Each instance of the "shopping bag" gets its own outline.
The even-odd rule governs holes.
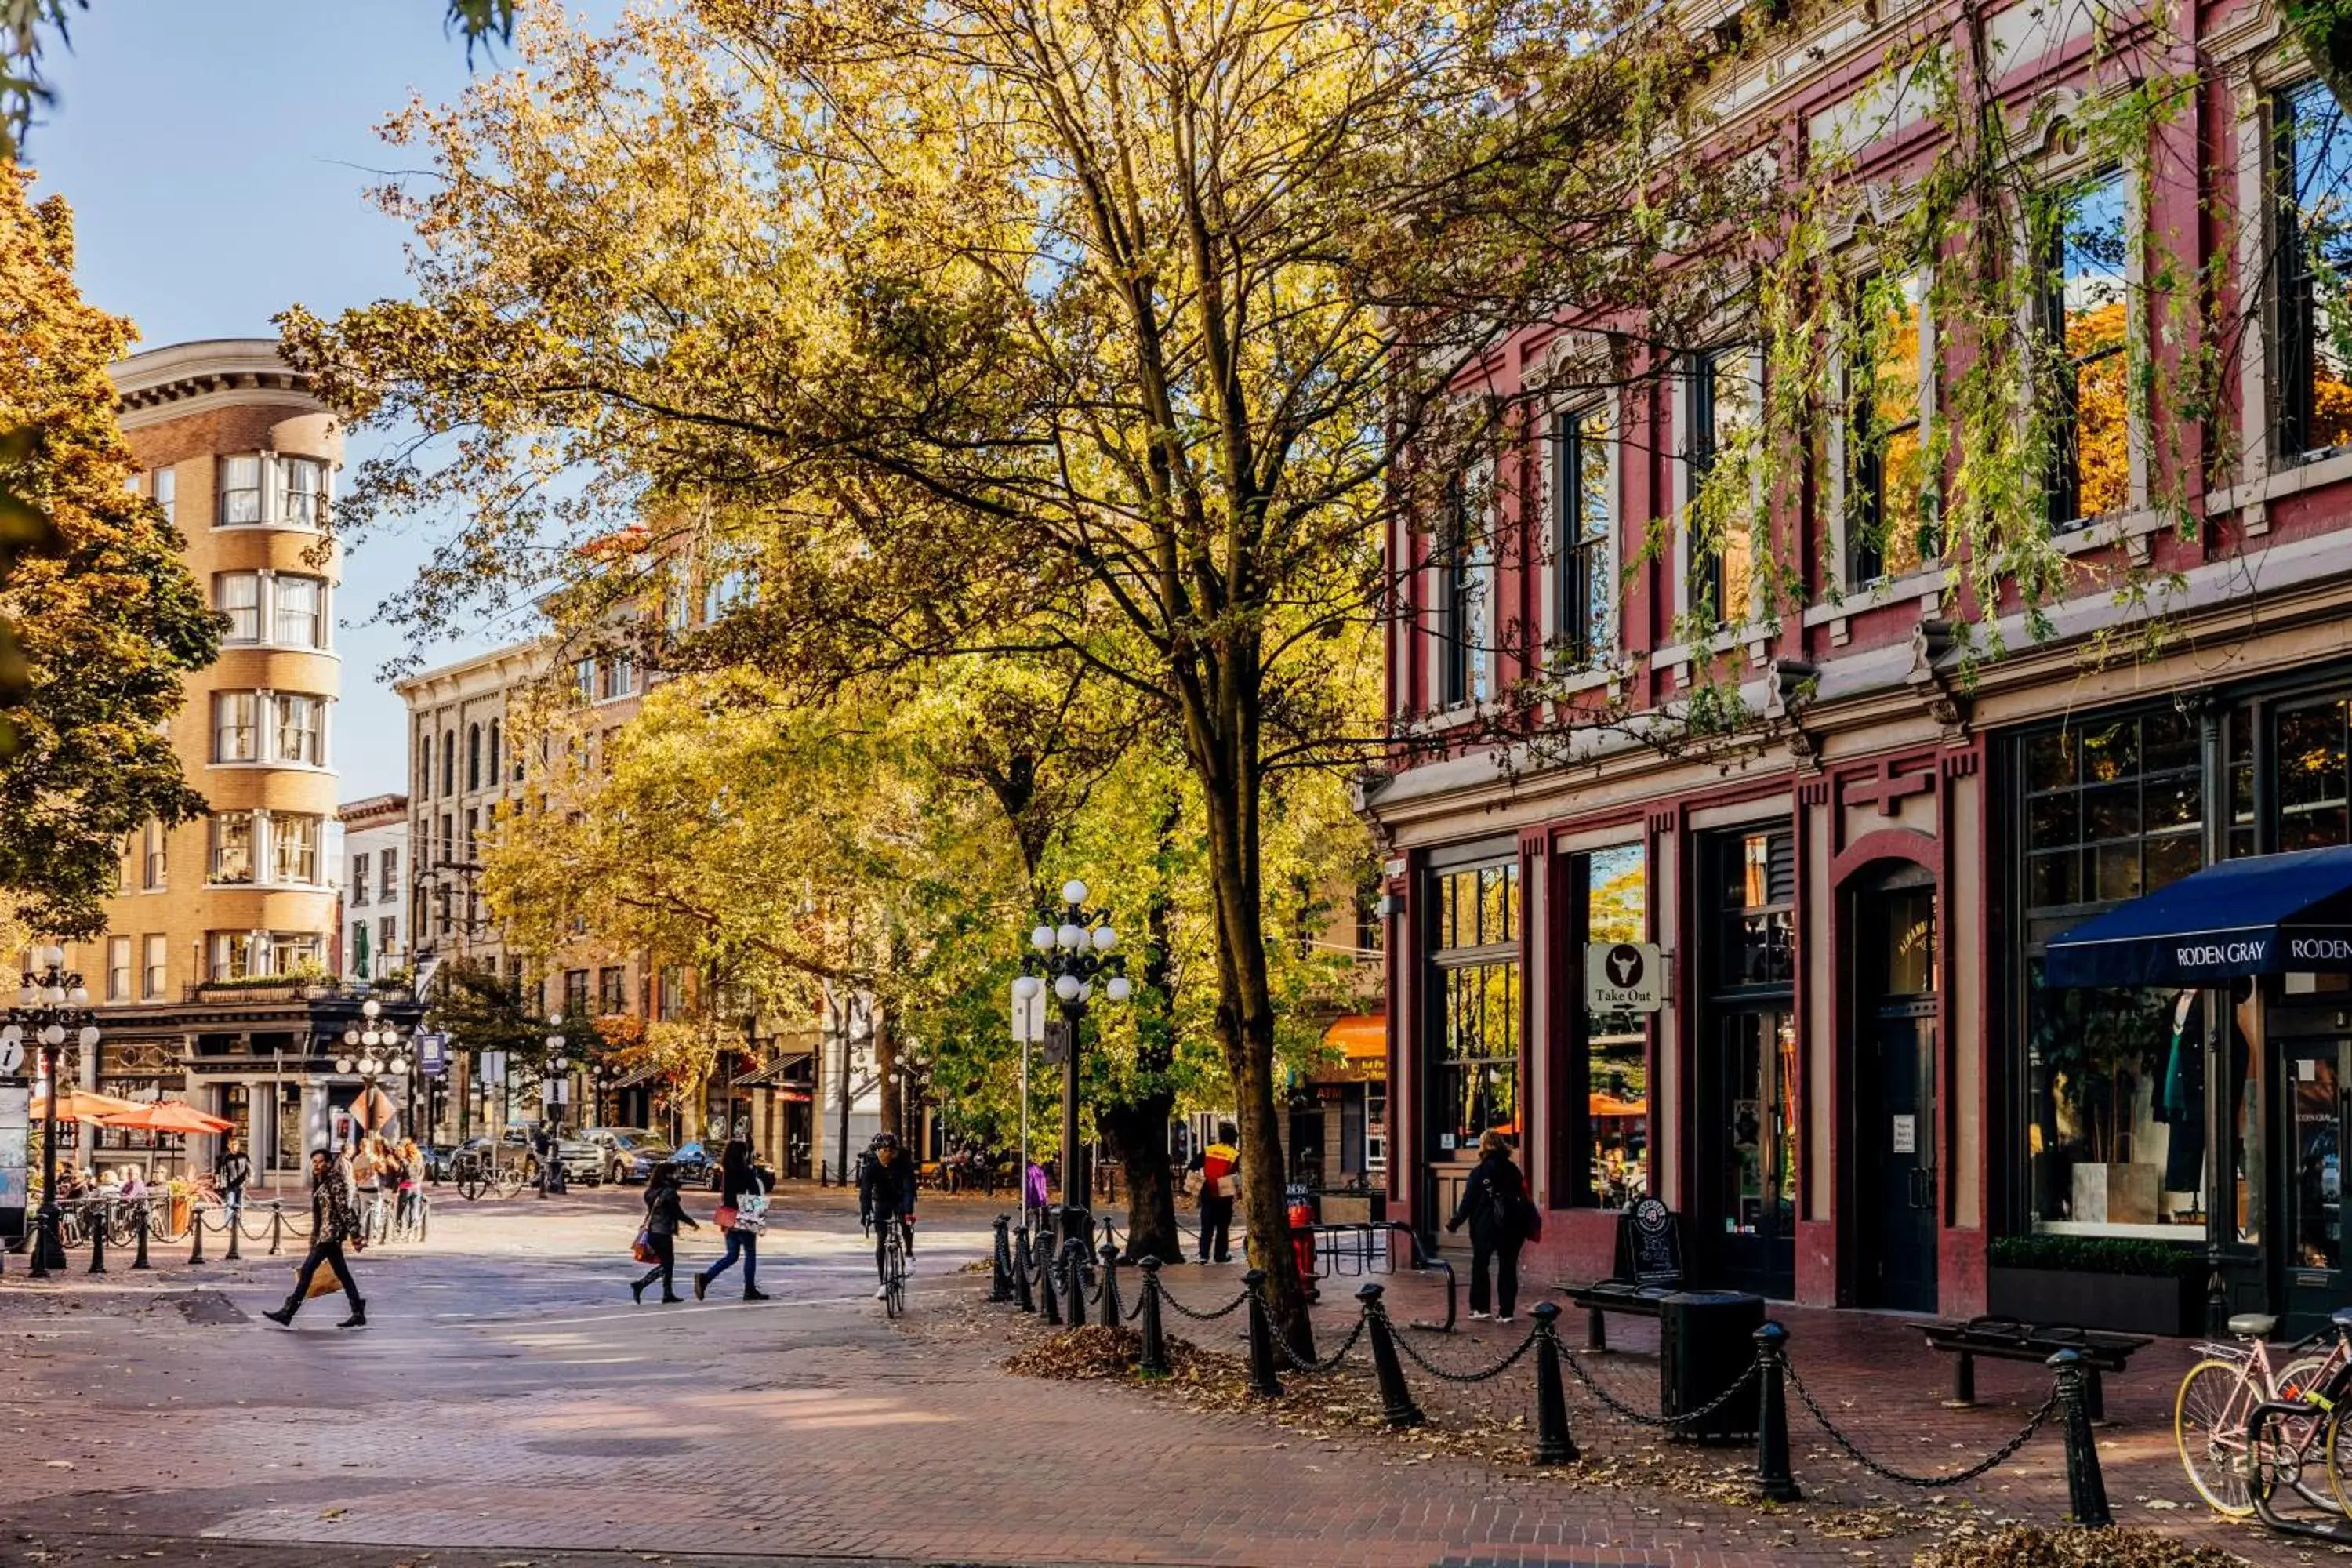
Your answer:
[[[309,1300],[337,1291],[341,1288],[339,1277],[330,1268],[321,1268],[313,1277],[304,1299]]]
[[[631,1250],[634,1260],[641,1264],[650,1264],[657,1260],[649,1242],[649,1229],[641,1227],[635,1238]]]

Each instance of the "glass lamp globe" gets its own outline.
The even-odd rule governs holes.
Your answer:
[[[372,998],[363,1003],[362,1010],[363,1016],[373,1021],[381,1013],[381,1005]]]
[[[1108,952],[1115,947],[1118,938],[1114,928],[1107,924],[1093,929],[1091,935],[1092,945],[1097,952]]]
[[[19,1005],[28,1009],[36,1005],[39,1000],[39,995],[35,987],[27,984],[20,988],[18,998]]]
[[[1050,951],[1054,947],[1056,934],[1054,927],[1041,924],[1034,929],[1030,935],[1033,947],[1041,952]]]
[[[1054,984],[1056,996],[1066,1003],[1078,999],[1082,985],[1075,975],[1065,974],[1056,978]]]
[[[1081,981],[1078,989],[1078,1000],[1083,1003],[1091,1000],[1093,994],[1093,987],[1090,982]]]
[[[346,1057],[338,1058],[336,1062],[336,1069],[339,1073],[349,1074],[355,1070],[356,1064],[352,1058]]]
[[[1042,988],[1042,983],[1036,975],[1024,974],[1015,979],[1013,989],[1015,996],[1024,1001],[1034,998]]]
[[[90,998],[89,994],[86,987],[77,984],[65,994],[65,999],[77,1007],[89,1005]]]
[[[1129,1000],[1132,994],[1132,983],[1124,975],[1115,975],[1108,980],[1106,986],[1106,995],[1112,1003],[1124,1003]]]
[[[1084,946],[1087,940],[1085,929],[1073,922],[1062,925],[1058,930],[1056,935],[1059,945],[1066,950],[1076,951]]]
[[[361,1037],[360,1031],[355,1027],[347,1027],[343,1034],[343,1040],[346,1045],[356,1046],[360,1043]]]
[[[1074,877],[1062,885],[1062,901],[1066,904],[1084,904],[1087,900],[1087,885]]]
[[[63,1045],[66,1036],[66,1032],[62,1025],[52,1024],[43,1028],[42,1038],[44,1043],[50,1046]]]

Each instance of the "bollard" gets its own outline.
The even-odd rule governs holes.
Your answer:
[[[284,1215],[281,1202],[273,1198],[271,1205],[272,1211],[270,1242],[268,1255],[274,1257],[281,1255],[284,1224]]]
[[[1137,1370],[1141,1375],[1155,1377],[1169,1376],[1171,1371],[1168,1357],[1160,1305],[1159,1271],[1161,1266],[1160,1258],[1147,1257],[1139,1264],[1143,1271],[1143,1298],[1140,1310],[1141,1351]]]
[[[1552,1466],[1575,1462],[1580,1457],[1569,1428],[1557,1332],[1558,1304],[1548,1301],[1538,1304],[1532,1310],[1537,1325],[1537,1440],[1532,1462],[1539,1466]]]
[[[91,1258],[87,1272],[93,1275],[102,1275],[108,1272],[105,1260],[106,1237],[110,1216],[105,1208],[93,1209],[94,1219],[91,1227]]]
[[[1072,1328],[1083,1325],[1088,1321],[1087,1297],[1089,1258],[1085,1240],[1074,1234],[1066,1237],[1061,1256],[1061,1266],[1065,1271],[1063,1295],[1066,1319]],[[1092,1235],[1090,1225],[1087,1234]]]
[[[241,1261],[240,1235],[240,1213],[225,1207],[223,1211],[227,1233],[227,1245],[223,1255],[223,1261]]]
[[[1058,1328],[1064,1325],[1058,1299],[1059,1289],[1056,1281],[1057,1268],[1043,1251],[1044,1238],[1040,1237],[1039,1274],[1041,1295],[1041,1313],[1045,1325]]]
[[[150,1270],[152,1267],[149,1255],[150,1233],[152,1222],[152,1204],[142,1203],[139,1215],[136,1234],[134,1257],[131,1267],[133,1271]]]
[[[1383,1419],[1392,1427],[1419,1426],[1426,1418],[1411,1396],[1381,1300],[1383,1287],[1369,1281],[1358,1290],[1366,1321],[1383,1409]]]
[[[2068,1348],[2054,1354],[2048,1363],[2055,1371],[2063,1435],[2072,1521],[2084,1528],[2111,1528],[2113,1521],[2090,1422],[2085,1385],[2088,1370],[2080,1352]]]
[[[420,1246],[428,1242],[431,1208],[430,1195],[421,1193],[417,1194],[417,1215],[416,1241]]]
[[[1265,1272],[1253,1268],[1244,1273],[1243,1281],[1247,1300],[1247,1327],[1250,1367],[1248,1391],[1254,1396],[1265,1398],[1279,1397],[1283,1392],[1276,1372],[1270,1320],[1264,1294]]]
[[[1038,1308],[1033,1294],[1030,1237],[1029,1229],[1024,1226],[1014,1230],[1015,1246],[1013,1273],[1013,1294],[1015,1306],[1023,1313],[1034,1314]]]
[[[1759,1415],[1757,1472],[1760,1496],[1769,1501],[1782,1502],[1801,1501],[1803,1494],[1791,1475],[1784,1384],[1787,1331],[1780,1322],[1768,1321],[1753,1332],[1759,1362]]]
[[[1123,1321],[1123,1310],[1118,1289],[1118,1248],[1115,1244],[1106,1242],[1100,1250],[1103,1271],[1098,1322],[1104,1328],[1118,1329]]]
[[[1011,1300],[1013,1295],[1009,1265],[1009,1217],[1000,1215],[993,1222],[993,1239],[992,1256],[992,1286],[989,1300],[992,1303],[1003,1303]]]
[[[190,1208],[191,1232],[194,1239],[189,1262],[191,1266],[204,1265],[206,1261],[204,1246],[204,1222],[202,1211],[192,1205]]]

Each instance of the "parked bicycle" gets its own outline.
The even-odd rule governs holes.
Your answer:
[[[520,1165],[500,1165],[487,1150],[470,1149],[460,1152],[451,1162],[451,1176],[462,1195],[473,1202],[488,1193],[505,1198],[519,1196],[528,1184]]]
[[[2333,1392],[2352,1363],[2352,1324],[2336,1322],[2285,1349],[2285,1359],[2274,1367],[2267,1340],[2278,1321],[2269,1314],[2240,1314],[2228,1321],[2235,1343],[2200,1345],[2200,1358],[2184,1376],[2176,1398],[2176,1444],[2191,1485],[2213,1510],[2232,1518],[2254,1514],[2253,1489],[2259,1479],[2288,1487],[2319,1508],[2350,1514],[2345,1477],[2352,1468],[2352,1434],[2345,1426],[2343,1403]],[[2247,1433],[2255,1408],[2272,1401],[2304,1404],[2309,1414],[2270,1421],[2258,1450]],[[2322,1493],[2307,1477],[2326,1476],[2326,1490]]]

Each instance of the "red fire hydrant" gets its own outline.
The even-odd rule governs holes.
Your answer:
[[[1298,1274],[1307,1300],[1312,1300],[1320,1299],[1317,1283],[1314,1227],[1316,1221],[1316,1213],[1312,1202],[1302,1194],[1292,1196],[1287,1210],[1287,1221],[1292,1232],[1292,1242]]]

